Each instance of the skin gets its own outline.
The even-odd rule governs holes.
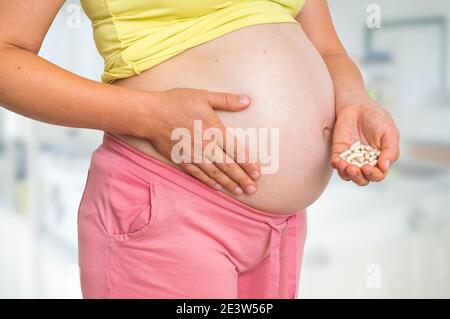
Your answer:
[[[335,107],[332,81],[324,61],[311,42],[298,24],[290,23],[275,23],[254,25],[239,29],[184,52],[137,75],[115,82],[116,85],[145,90],[165,90],[178,87],[194,87],[231,92],[244,92],[252,97],[252,105],[243,111],[235,113],[215,111],[226,128],[251,128],[278,129],[279,139],[279,147],[271,153],[275,169],[269,174],[264,170],[257,182],[257,192],[250,196],[244,195],[235,196],[224,190],[220,191],[251,207],[277,214],[286,214],[297,212],[313,203],[324,190],[334,170],[329,164],[331,158],[332,132],[335,120]],[[171,161],[158,153],[147,140],[118,136],[123,142],[138,150],[170,165]],[[262,167],[266,169],[268,161],[261,156]],[[258,152],[265,149],[261,148],[254,150]]]
[[[0,0],[0,56],[0,103],[13,112],[44,122],[60,125],[95,129],[149,139],[161,154],[168,156],[171,150],[170,135],[175,127],[190,127],[194,120],[202,120],[209,127],[224,128],[214,110],[222,110],[230,112],[241,111],[250,105],[250,98],[244,95],[192,89],[176,89],[165,91],[147,91],[103,84],[88,80],[62,69],[41,58],[37,54],[50,25],[64,1],[60,0],[18,0],[12,1]],[[297,17],[306,33],[324,60],[331,75],[335,91],[336,121],[333,133],[332,158],[331,165],[338,170],[339,176],[344,180],[350,180],[360,186],[383,180],[389,168],[399,157],[399,133],[389,113],[369,97],[365,90],[361,74],[356,66],[346,53],[335,32],[329,12],[326,0],[307,1],[304,8]],[[233,163],[225,165],[213,163],[208,165],[196,164],[183,165],[183,169],[216,190],[222,185],[237,196],[242,193],[253,194],[256,190],[256,181],[259,176],[260,168],[258,164],[241,164]],[[361,168],[348,164],[337,156],[356,140],[381,148],[378,168],[367,165]],[[236,153],[228,156],[235,159]],[[160,104],[165,106],[161,112]],[[126,102],[127,108],[122,107]]]
[[[64,0],[44,0],[40,1],[22,0],[12,1],[0,0],[0,27],[3,31],[0,36],[0,102],[3,106],[16,113],[47,123],[74,127],[95,129],[134,136],[150,140],[161,154],[170,154],[171,146],[170,137],[172,130],[177,127],[190,127],[194,120],[201,120],[209,126],[224,129],[213,109],[230,112],[240,111],[250,105],[250,97],[242,95],[193,89],[177,89],[160,92],[151,92],[126,88],[121,88],[88,80],[60,68],[36,55],[55,16],[63,4]],[[221,181],[226,174],[236,182],[228,183],[229,191],[240,194],[244,188],[249,194],[255,188],[260,169],[257,163],[243,163],[239,165],[233,162],[226,165],[215,165],[223,174],[216,174],[207,180],[203,177],[203,181],[213,188],[217,187],[216,181]],[[204,176],[206,168],[194,164],[185,167],[188,172],[196,177]],[[163,104],[165,112],[160,111]],[[230,158],[236,156],[229,153]]]
[[[319,0],[315,1],[306,1],[305,6],[296,19],[302,23],[303,28],[324,59],[332,78],[335,92],[336,114],[336,121],[333,133],[332,155],[331,166],[337,170],[339,175],[344,181],[351,181],[360,186],[365,186],[372,182],[381,182],[387,174],[391,164],[398,160],[400,154],[399,145],[400,134],[390,114],[367,94],[361,74],[354,62],[350,59],[338,37],[333,25],[326,0]],[[360,168],[353,164],[349,164],[338,156],[357,140],[365,144],[369,144],[381,150],[378,167],[373,167],[367,164]]]

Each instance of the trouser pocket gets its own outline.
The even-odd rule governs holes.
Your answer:
[[[150,229],[156,219],[156,204],[155,187],[158,182],[154,181],[150,177],[141,175],[130,169],[124,159],[120,159],[116,164],[109,176],[106,183],[105,227],[109,235],[114,239],[123,241],[138,238]]]

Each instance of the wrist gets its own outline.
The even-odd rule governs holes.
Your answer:
[[[158,113],[157,108],[161,104],[162,92],[152,91],[136,91],[136,95],[133,104],[133,112],[131,112],[130,128],[131,132],[130,135],[151,140],[156,127],[157,117],[156,119]]]
[[[373,105],[371,106],[376,106],[377,104],[369,95],[365,90],[359,90],[355,91],[347,91],[336,94],[336,113],[347,107],[351,106],[356,107],[368,106]]]

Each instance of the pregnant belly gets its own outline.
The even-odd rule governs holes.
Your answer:
[[[236,196],[225,192],[230,196],[252,207],[272,213],[283,214],[295,212],[307,207],[317,199],[325,188],[330,178],[332,170],[329,164],[331,155],[331,137],[335,118],[333,89],[331,80],[325,64],[299,25],[290,23],[257,25],[243,28],[191,49],[137,76],[117,81],[116,85],[145,90],[165,90],[182,87],[205,89],[215,91],[240,93],[249,95],[252,100],[251,106],[244,111],[233,113],[217,111],[219,117],[227,128],[239,128],[248,129],[258,134],[257,138],[261,139],[265,130],[270,149],[263,152],[261,146],[257,150],[259,156],[264,155],[263,167],[266,172],[257,181],[257,194]],[[175,165],[160,155],[147,140],[129,136],[115,135],[131,146],[169,164]]]

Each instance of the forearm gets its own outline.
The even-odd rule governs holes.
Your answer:
[[[143,117],[143,113],[148,114],[144,107],[149,107],[150,102],[145,100],[151,95],[146,92],[134,90],[108,85],[85,79],[56,66],[33,53],[13,46],[5,46],[0,49],[0,104],[13,112],[47,123],[73,127],[95,129],[138,136],[145,135],[144,130],[136,121]]]
[[[353,104],[358,101],[365,104],[370,98],[364,86],[364,82],[361,73],[356,65],[346,53],[339,53],[335,54],[322,55],[327,66],[333,82],[335,94],[336,108],[336,113],[338,113],[342,108],[351,103]]]

